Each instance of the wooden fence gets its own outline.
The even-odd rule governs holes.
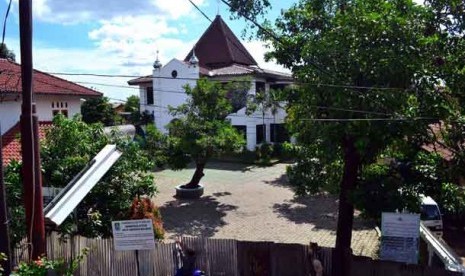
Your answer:
[[[197,267],[210,276],[276,276],[310,276],[309,246],[300,244],[284,244],[269,242],[254,242],[223,239],[210,239],[194,237],[184,237],[182,242],[186,247],[194,249],[197,254]],[[173,276],[175,268],[175,248],[173,243],[156,243],[155,250],[137,251],[114,251],[112,239],[90,239],[77,236],[62,242],[57,234],[52,233],[47,239],[47,256],[52,259],[63,258],[68,260],[80,253],[83,248],[91,249],[81,265],[75,275],[114,275]],[[404,265],[399,263],[375,261],[369,258],[353,256],[351,275],[356,276],[360,275],[417,276],[423,275],[427,276],[460,275],[445,270],[414,265]],[[324,275],[331,275],[332,248],[319,248],[317,255],[324,267]],[[23,257],[18,249],[15,253],[17,260],[21,260]]]

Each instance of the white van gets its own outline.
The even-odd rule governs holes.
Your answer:
[[[442,237],[443,231],[443,225],[442,216],[438,205],[431,197],[427,196],[421,196],[421,214],[420,219],[424,225],[428,227],[431,231],[437,235],[437,236]]]

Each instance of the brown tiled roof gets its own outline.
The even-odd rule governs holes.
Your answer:
[[[20,136],[20,124],[18,123],[11,128],[2,136],[2,140],[3,166],[6,166],[10,161],[15,160],[20,161],[22,160],[21,151],[21,143],[19,138]],[[46,132],[52,125],[52,122],[39,122],[39,139],[41,140],[45,138]]]
[[[221,17],[218,15],[198,41],[195,46],[195,54],[199,60],[201,67],[210,68],[219,68],[228,66],[232,64],[253,65],[257,65],[257,63],[228,26],[226,24]],[[184,60],[188,62],[192,55],[192,49]]]
[[[442,123],[436,123],[434,124],[430,124],[429,127],[429,134],[436,137],[439,140],[437,141],[429,144],[425,144],[421,146],[423,149],[429,152],[434,152],[438,154],[446,161],[450,161],[454,158],[454,154],[453,151],[446,147],[443,142],[443,138],[441,132],[443,128]]]
[[[86,97],[98,96],[102,96],[102,93],[96,91],[69,81],[51,75],[34,69],[33,80],[33,89],[35,94],[47,94],[70,95]],[[4,59],[0,59],[0,92],[7,93],[21,93],[22,89],[21,78],[21,66],[15,62]]]
[[[148,76],[145,76],[130,80],[128,82],[129,85],[136,85],[144,83],[151,83],[152,81],[152,76],[150,75],[146,75]]]

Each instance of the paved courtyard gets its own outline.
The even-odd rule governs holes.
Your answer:
[[[201,236],[215,238],[227,238],[240,240],[261,241],[270,241],[286,243],[302,243],[317,242],[320,246],[334,247],[336,237],[335,233],[337,222],[337,201],[335,197],[329,196],[320,196],[301,198],[294,198],[294,192],[288,187],[285,175],[286,164],[279,164],[265,168],[232,163],[212,163],[207,166],[202,182],[205,186],[205,195],[199,200],[177,200],[174,196],[174,186],[188,182],[193,173],[193,169],[178,171],[164,170],[155,173],[157,186],[160,192],[155,199],[162,213],[167,238],[172,238],[179,235]],[[378,237],[373,224],[364,221],[359,218],[355,218],[352,245],[355,255],[375,256],[378,248]]]

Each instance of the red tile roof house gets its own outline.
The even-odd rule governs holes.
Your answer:
[[[167,106],[175,107],[185,102],[187,98],[183,88],[187,83],[192,87],[200,77],[204,77],[225,83],[235,79],[247,77],[251,79],[251,88],[247,93],[252,96],[258,91],[268,91],[273,88],[282,88],[293,83],[293,77],[287,73],[273,71],[260,68],[255,60],[219,15],[218,15],[197,42],[193,51],[189,52],[183,61],[174,58],[163,67],[158,58],[153,65],[154,69],[152,75],[130,80],[129,85],[139,85],[141,110],[153,114],[156,126],[167,134],[165,126],[174,118],[168,113]],[[287,138],[282,124],[286,115],[284,109],[280,109],[275,116],[267,112],[265,116],[265,126],[263,126],[262,113],[258,112],[248,117],[245,113],[245,104],[229,116],[232,124],[245,133],[248,149],[253,150],[257,144],[264,142],[280,142]],[[265,135],[262,134],[265,127]],[[277,135],[272,134],[275,130]]]
[[[54,115],[61,113],[70,118],[79,113],[81,109],[81,99],[93,97],[101,97],[102,93],[34,69],[33,84],[33,93],[39,121],[40,137],[43,138],[45,134],[45,129],[50,126]],[[21,69],[19,64],[5,59],[0,59],[0,119],[2,139],[3,165],[7,164],[10,160],[15,159],[20,160],[21,155],[20,151],[19,134],[19,119],[21,111]]]

